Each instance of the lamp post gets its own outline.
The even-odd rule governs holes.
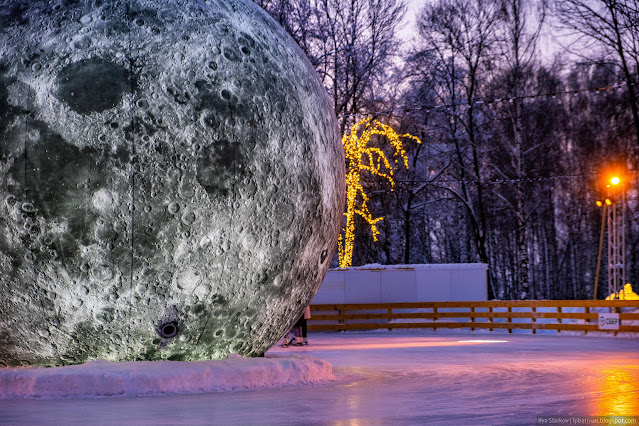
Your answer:
[[[604,235],[607,206],[605,202],[599,200],[596,202],[599,207],[603,207],[601,226],[600,231],[600,235],[597,262],[595,279],[593,296],[593,300],[597,299],[598,284],[600,271],[601,258],[603,242]]]
[[[625,282],[625,215],[626,211],[625,192],[624,185],[620,178],[615,176],[610,181],[609,185],[612,202],[608,209],[607,219],[608,231],[608,294],[613,294],[622,289]]]
[[[598,200],[596,205],[603,207],[599,249],[593,299],[597,298],[597,289],[602,246],[604,233],[604,223],[607,223],[608,231],[608,294],[614,294],[623,288],[625,280],[625,216],[626,212],[625,187],[624,183],[619,176],[613,176],[608,181],[606,185],[606,197],[603,201]]]

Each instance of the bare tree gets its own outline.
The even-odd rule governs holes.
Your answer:
[[[339,118],[342,132],[354,121],[354,116],[367,111],[369,104],[374,102],[384,88],[388,74],[387,70],[393,66],[393,61],[397,52],[398,42],[395,36],[396,30],[405,12],[405,6],[403,0],[316,0],[318,12],[321,17],[319,38],[322,42],[322,61],[319,67],[323,72],[324,84],[332,95],[336,112]]]
[[[483,176],[483,141],[478,130],[482,120],[481,113],[475,103],[480,92],[482,72],[490,65],[491,54],[495,41],[495,26],[501,13],[499,5],[496,1],[462,0],[441,0],[424,8],[418,22],[419,35],[423,43],[423,50],[436,58],[438,65],[434,71],[433,90],[439,96],[439,103],[447,106],[444,112],[448,118],[445,123],[448,141],[454,148],[455,166],[449,169],[457,179],[457,185],[447,185],[441,186],[448,191],[464,206],[470,225],[474,247],[481,262],[489,263],[485,195]],[[417,55],[425,56],[425,52],[417,52]]]
[[[396,30],[402,19],[406,10],[404,0],[254,0],[271,14],[293,37],[302,48],[315,66],[333,100],[335,112],[339,116],[342,133],[355,121],[354,116],[363,113],[373,112],[380,104],[388,104],[388,83],[390,72],[395,66],[399,43],[395,36]]]
[[[500,139],[507,159],[505,163],[493,161],[491,165],[500,178],[514,181],[514,191],[503,191],[503,187],[493,188],[496,195],[509,207],[516,219],[516,249],[518,261],[515,268],[518,272],[517,288],[517,297],[524,300],[530,296],[528,243],[527,238],[527,223],[532,208],[536,208],[536,204],[526,207],[528,195],[524,181],[530,171],[526,166],[527,159],[537,155],[544,141],[534,141],[535,129],[525,127],[525,119],[528,96],[539,94],[531,92],[535,76],[534,70],[537,53],[537,43],[545,19],[546,5],[544,1],[534,2],[518,0],[500,0],[501,13],[499,23],[496,27],[498,38],[499,60],[497,78],[493,84],[499,97],[509,98],[510,102],[503,104],[498,111],[498,121],[508,126],[507,132],[500,132],[504,137]]]
[[[630,152],[637,153],[639,149],[639,102],[637,90],[637,71],[639,71],[639,12],[639,6],[636,0],[559,0],[556,5],[556,14],[564,26],[582,35],[583,38],[594,42],[603,48],[605,52],[616,58],[613,62],[621,70],[627,90],[634,126],[636,144]]]

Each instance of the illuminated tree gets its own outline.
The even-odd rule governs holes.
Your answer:
[[[346,225],[339,239],[339,258],[340,268],[348,268],[352,262],[354,241],[355,215],[359,215],[370,225],[373,238],[375,242],[379,233],[376,225],[383,217],[373,218],[368,208],[368,197],[363,188],[361,181],[363,172],[368,172],[373,175],[386,179],[394,187],[393,172],[394,168],[384,153],[380,148],[369,146],[370,139],[375,135],[384,136],[389,140],[394,150],[393,156],[396,164],[401,160],[408,170],[408,159],[402,143],[402,138],[409,138],[421,143],[420,139],[410,134],[399,135],[391,127],[367,117],[352,126],[350,135],[343,135],[342,143],[344,147],[347,167],[346,184]],[[358,136],[360,126],[364,127],[362,133]]]

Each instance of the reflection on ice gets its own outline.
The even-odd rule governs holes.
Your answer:
[[[595,380],[593,381],[591,391],[595,394],[599,393],[599,398],[593,409],[597,415],[628,416],[635,416],[639,414],[639,382],[637,379],[639,367],[627,365],[600,371]]]

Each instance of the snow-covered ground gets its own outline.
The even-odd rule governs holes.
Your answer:
[[[331,365],[323,360],[301,355],[270,355],[264,358],[243,358],[236,354],[224,360],[189,362],[166,361],[114,362],[103,360],[93,361],[80,365],[50,368],[34,367],[0,368],[0,399],[37,398],[86,398],[116,396],[146,396],[240,390],[319,383],[334,379]]]
[[[273,387],[266,389],[163,396],[78,399],[0,400],[0,423],[129,424],[348,424],[535,424],[537,415],[639,415],[639,339],[554,335],[508,335],[442,334],[425,331],[401,332],[311,333],[309,346],[272,349],[266,356],[307,355],[332,363],[335,379],[312,385]]]

